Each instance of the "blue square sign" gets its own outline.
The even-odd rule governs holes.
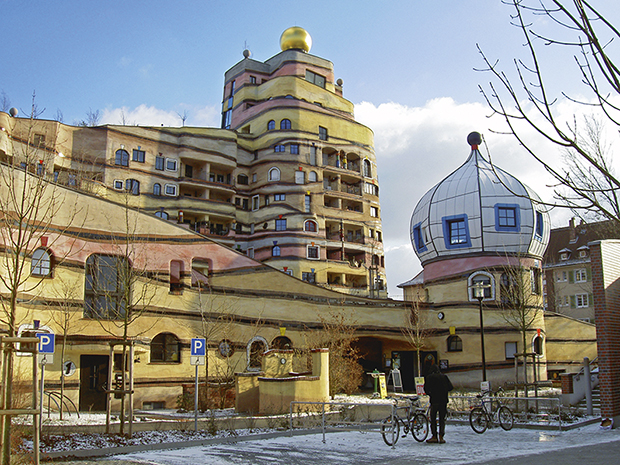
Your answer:
[[[53,354],[55,347],[55,334],[49,333],[39,333],[35,335],[40,339],[39,346],[39,353],[46,354]]]
[[[205,356],[206,354],[206,339],[202,338],[193,338],[191,341],[191,356]]]

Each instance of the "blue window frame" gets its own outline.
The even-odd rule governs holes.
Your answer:
[[[291,128],[291,121],[288,119],[282,119],[280,123],[280,129],[283,130],[290,130]]]
[[[270,120],[267,125],[267,130],[274,130],[275,128],[275,122],[274,120]]]
[[[427,250],[427,247],[423,236],[423,232],[421,227],[421,223],[416,224],[412,229],[413,241],[414,245],[417,252],[423,252]]]
[[[116,151],[115,156],[115,165],[123,166],[127,167],[129,164],[129,154],[126,150],[122,149],[120,149]]]
[[[276,145],[274,149],[275,152],[285,152],[285,145],[278,144],[280,145]]]
[[[445,247],[448,249],[453,249],[471,247],[471,241],[468,226],[468,219],[466,214],[449,216],[442,218]]]
[[[495,230],[505,232],[520,232],[520,210],[518,204],[497,204],[494,206],[495,214]]]
[[[275,230],[278,231],[283,231],[287,229],[287,220],[285,219],[276,219],[275,222]]]
[[[535,233],[535,237],[542,240],[544,231],[543,215],[540,211],[536,211],[536,218]]]

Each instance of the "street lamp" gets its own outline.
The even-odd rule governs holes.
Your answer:
[[[483,382],[487,381],[486,374],[486,361],[485,356],[484,333],[483,315],[482,306],[482,302],[485,296],[485,289],[491,286],[487,285],[480,281],[474,283],[471,287],[473,294],[474,298],[478,299],[479,305],[480,331],[481,343],[482,372],[482,378]]]

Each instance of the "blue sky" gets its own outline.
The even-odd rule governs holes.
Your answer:
[[[525,57],[520,32],[510,25],[511,8],[498,0],[368,1],[363,0],[296,2],[163,1],[27,0],[0,0],[3,34],[0,56],[0,88],[22,115],[29,111],[33,91],[39,108],[45,108],[42,118],[55,119],[60,111],[66,124],[74,124],[90,110],[102,112],[102,123],[121,124],[121,111],[129,124],[180,126],[179,113],[188,112],[187,125],[219,126],[224,72],[243,58],[242,53],[247,46],[255,59],[263,61],[278,53],[280,33],[292,25],[304,27],[314,39],[311,53],[334,62],[336,77],[344,80],[344,96],[356,105],[356,118],[374,130],[380,180],[382,215],[390,296],[397,298],[402,292],[395,286],[413,277],[421,268],[409,242],[409,218],[418,200],[425,192],[464,162],[469,152],[465,137],[475,129],[484,135],[494,162],[537,190],[544,199],[550,197],[546,175],[511,138],[488,131],[503,127],[490,114],[477,85],[486,85],[491,77],[474,69],[484,67],[476,44],[509,71],[514,57]],[[552,50],[542,50],[546,70],[558,90],[579,91],[577,74],[570,74],[572,56]],[[620,13],[615,0],[600,0],[595,2],[617,19]],[[555,226],[565,225],[570,213],[551,213]],[[557,148],[541,143],[540,151],[557,158]],[[569,118],[575,109],[567,103],[562,110]],[[548,28],[542,18],[534,19],[537,27]]]

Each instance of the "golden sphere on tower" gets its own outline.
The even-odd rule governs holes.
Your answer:
[[[283,51],[291,49],[297,49],[309,52],[312,45],[312,39],[308,32],[303,28],[295,26],[287,29],[282,33],[280,40],[281,50]]]

